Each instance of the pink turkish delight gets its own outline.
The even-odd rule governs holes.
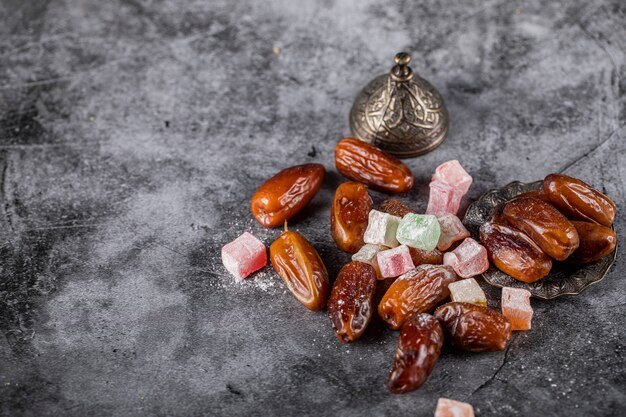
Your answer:
[[[513,330],[530,330],[533,314],[533,310],[530,304],[530,299],[531,293],[524,289],[522,289],[507,287],[502,288],[502,313],[510,322]]]
[[[455,250],[444,254],[444,265],[448,265],[452,267],[458,275],[464,278],[469,278],[480,274],[486,271],[489,267],[489,263],[486,249],[472,238],[466,238]]]
[[[432,178],[433,183],[438,181],[445,183],[451,186],[459,191],[461,195],[465,195],[468,191],[472,183],[472,178],[461,165],[458,160],[450,160],[438,166]]]
[[[265,245],[258,239],[248,232],[245,232],[235,240],[223,246],[222,251],[222,261],[225,267],[237,280],[241,280],[256,271],[264,267],[267,263],[267,255]]]
[[[444,398],[439,398],[436,409],[435,413],[435,417],[473,417],[475,416],[473,408],[471,404]]]
[[[440,217],[446,214],[452,214],[457,215],[463,194],[459,190],[448,184],[440,181],[434,181],[430,183],[429,203],[426,210],[426,214],[431,214]]]
[[[389,278],[397,277],[415,268],[414,264],[413,264],[408,246],[404,245],[397,246],[399,247],[378,252],[376,256],[382,277]]]
[[[441,232],[437,247],[441,251],[445,251],[454,243],[470,236],[469,232],[458,217],[452,214],[447,214],[438,218],[440,226]]]

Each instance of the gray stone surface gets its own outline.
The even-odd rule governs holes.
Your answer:
[[[398,335],[375,323],[361,342],[346,347],[335,339],[326,314],[306,311],[287,291],[270,267],[239,285],[220,266],[220,247],[246,230],[270,243],[280,232],[258,226],[247,209],[250,196],[260,183],[286,165],[316,161],[328,167],[327,180],[317,198],[290,226],[314,242],[333,277],[349,256],[338,252],[328,233],[329,201],[342,178],[334,171],[332,149],[337,140],[348,133],[347,113],[358,90],[374,76],[388,70],[394,53],[402,49],[414,53],[414,69],[440,89],[447,102],[452,124],[448,140],[432,154],[406,161],[416,176],[416,187],[406,199],[419,210],[426,207],[428,179],[438,162],[457,157],[475,178],[471,198],[513,180],[531,181],[557,170],[581,177],[614,197],[622,214],[626,209],[626,79],[626,10],[623,1],[427,1],[298,1],[2,0],[0,12],[0,411],[10,416],[207,415],[431,416],[438,396],[472,402],[479,416],[617,416],[626,414],[625,339],[626,296],[622,250],[609,276],[580,296],[548,302],[534,301],[535,318],[531,332],[517,333],[505,353],[469,354],[446,350],[424,388],[401,397],[389,394],[385,386]],[[624,239],[625,216],[617,216],[618,238]]]

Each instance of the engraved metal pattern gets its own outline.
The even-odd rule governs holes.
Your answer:
[[[499,270],[492,265],[482,276],[487,283],[499,287],[507,287],[522,288],[528,290],[534,298],[551,299],[564,295],[578,295],[590,285],[599,282],[605,277],[616,258],[617,248],[614,252],[595,262],[583,265],[572,265],[567,263],[554,261],[549,275],[533,283],[526,283],[518,280]],[[498,205],[503,204],[519,194],[529,191],[541,189],[542,181],[529,183],[513,182],[499,189],[492,190],[484,194],[468,208],[463,222],[474,238],[479,239],[479,227],[488,220],[492,212]]]
[[[408,65],[410,58],[409,54],[401,53],[395,57],[396,64],[389,74],[381,75],[369,83],[359,94],[355,100],[350,115],[350,125],[353,135],[398,157],[412,157],[431,151],[444,141],[447,135],[449,122],[448,115],[443,99],[435,88],[427,81],[415,74]]]

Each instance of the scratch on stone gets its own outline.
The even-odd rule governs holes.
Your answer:
[[[502,362],[492,375],[484,382],[474,390],[473,389],[472,393],[467,397],[470,398],[479,391],[494,381],[499,373],[504,367],[506,365],[509,352],[514,343],[514,342],[519,334],[514,334],[511,340],[506,348],[504,353]]]
[[[612,139],[615,134],[620,131],[622,127],[620,127],[609,134],[607,138],[606,138],[579,157],[574,160],[559,170],[560,174],[566,171],[575,165],[580,161],[586,158]]]

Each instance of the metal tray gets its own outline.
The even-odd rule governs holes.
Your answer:
[[[567,263],[555,261],[549,275],[533,283],[526,283],[518,280],[492,266],[481,275],[487,283],[499,287],[510,287],[527,289],[534,297],[544,299],[552,299],[565,295],[578,295],[589,286],[600,281],[605,277],[616,258],[617,248],[612,253],[595,262],[583,265],[572,265]],[[464,223],[474,238],[479,239],[479,227],[487,221],[493,209],[520,194],[528,191],[539,190],[542,185],[542,180],[530,183],[524,183],[515,181],[499,189],[491,190],[481,196],[478,200],[471,204],[466,213]]]

